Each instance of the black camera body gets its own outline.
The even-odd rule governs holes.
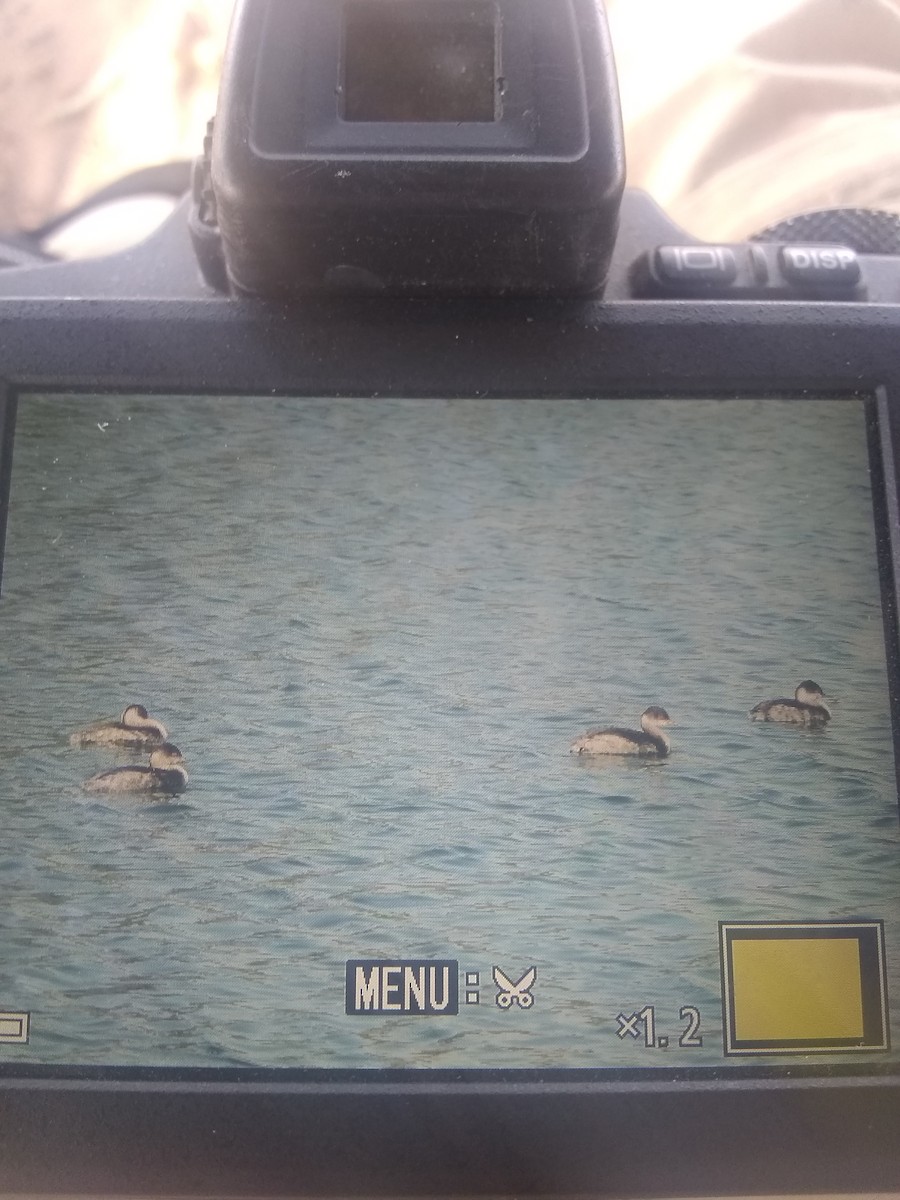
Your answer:
[[[596,292],[607,270],[625,176],[611,49],[601,12],[592,2],[478,2],[463,4],[247,4],[238,9],[209,168],[229,279],[240,292],[265,295],[373,291],[425,296],[438,294],[541,295]]]
[[[8,906],[22,926],[0,942],[0,1183],[5,1192],[173,1195],[687,1195],[896,1191],[900,1178],[895,1001],[900,942],[897,788],[900,385],[900,258],[837,231],[711,246],[677,228],[644,193],[627,190],[611,51],[601,6],[592,0],[244,0],[237,10],[219,112],[186,201],[148,242],[111,259],[0,271],[0,638],[6,648],[1,739],[12,844]],[[88,762],[65,722],[119,694],[162,708],[191,769],[186,791],[128,811],[102,793],[110,776],[156,786],[150,760]],[[640,731],[614,725],[617,753],[592,759],[581,734],[591,721],[630,721],[646,704]],[[818,675],[836,700],[809,705],[796,680]],[[656,727],[662,701],[678,723],[670,742]]]

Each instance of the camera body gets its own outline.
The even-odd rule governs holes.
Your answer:
[[[122,826],[120,809],[92,807],[48,857],[75,871],[106,823],[133,849],[115,861],[116,904],[127,910],[129,864],[165,852],[180,868],[131,913],[152,944],[203,870],[199,919],[179,928],[198,953],[190,1004],[161,969],[129,986],[140,955],[102,931],[83,944],[79,922],[114,903],[92,876],[58,924],[16,941],[0,1002],[0,1186],[10,1192],[189,1195],[720,1194],[897,1189],[900,1078],[890,1037],[900,939],[896,794],[900,260],[829,238],[710,246],[678,229],[646,194],[627,190],[612,60],[602,8],[591,0],[245,0],[238,6],[219,114],[184,204],[147,243],[107,260],[0,271],[0,549],[6,536],[0,622],[10,654],[4,758],[10,765],[10,821],[75,796],[76,751],[27,724],[59,718],[42,690],[44,676],[83,706],[110,680],[153,680],[198,747],[185,800]],[[582,710],[653,686],[680,724],[670,760],[590,763],[568,749]],[[740,688],[786,688],[792,671],[834,674],[838,697],[827,728],[791,728],[758,720]],[[182,624],[218,644],[145,663]],[[92,1043],[77,1028],[92,945],[112,978],[90,979]],[[21,851],[52,890],[40,829],[20,824]],[[244,782],[224,781],[232,743],[263,749]],[[193,933],[208,922],[233,944],[233,976]],[[501,914],[495,939],[463,941],[487,912]],[[279,814],[278,839],[252,825],[270,800]],[[242,925],[260,895],[280,916]],[[17,974],[16,956],[47,943],[48,954]],[[254,1037],[276,1014],[284,1021],[263,1050]],[[337,612],[323,660],[309,648]],[[646,882],[615,879],[646,858]],[[803,987],[780,968],[787,943]],[[838,996],[833,1008],[810,1000],[805,987]],[[270,729],[253,703],[279,704]],[[221,985],[227,1020],[209,1017]],[[280,770],[294,791],[268,795]],[[408,784],[409,812],[389,816]],[[672,979],[672,1005],[651,994]],[[304,843],[280,853],[289,827]],[[294,743],[296,709],[311,715]]]
[[[423,295],[448,294],[535,295],[595,291],[605,277],[625,175],[611,51],[602,12],[588,0],[518,4],[506,1],[336,5],[312,1],[297,3],[245,4],[236,13],[208,170],[230,281],[240,292],[273,296],[346,291]]]

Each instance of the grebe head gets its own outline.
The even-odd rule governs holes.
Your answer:
[[[825,695],[819,685],[813,681],[808,679],[801,682],[798,686],[795,692],[795,698],[798,702],[809,705],[822,706],[825,699]]]
[[[123,712],[120,724],[127,730],[150,736],[154,741],[165,742],[168,737],[168,730],[160,721],[150,716],[145,706],[137,704],[128,706]]]
[[[146,708],[142,705],[129,705],[123,712],[120,719],[122,724],[127,725],[132,725],[149,719],[149,714]]]
[[[150,767],[159,770],[164,770],[184,764],[184,757],[178,747],[171,743],[167,742],[151,751],[149,758]]]
[[[648,725],[653,727],[673,724],[672,720],[666,710],[659,706],[651,706],[642,713],[641,722],[642,728],[646,729]]]

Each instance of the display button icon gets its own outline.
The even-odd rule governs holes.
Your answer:
[[[700,283],[727,286],[735,281],[738,271],[734,252],[730,247],[710,245],[673,245],[658,247],[656,253],[656,267],[661,280],[673,284],[693,284]]]
[[[879,921],[837,922],[797,923],[720,923],[720,935],[726,1055],[745,1055],[888,1050],[889,1040],[883,923]]]

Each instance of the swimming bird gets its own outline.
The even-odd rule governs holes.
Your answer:
[[[582,755],[632,755],[661,758],[668,756],[671,747],[669,740],[662,731],[662,727],[673,723],[666,710],[658,706],[650,706],[641,716],[641,731],[614,727],[590,731],[573,741],[570,748],[571,753]]]
[[[118,767],[100,773],[86,780],[83,785],[84,790],[96,793],[134,793],[167,796],[171,797],[183,791],[187,785],[188,777],[182,753],[176,746],[167,742],[151,751],[148,765]]]
[[[749,714],[751,720],[803,725],[808,727],[821,728],[830,720],[831,714],[824,702],[826,698],[819,685],[813,681],[808,679],[801,682],[796,689],[794,699],[776,698],[756,705]]]
[[[138,749],[162,745],[168,738],[167,729],[161,722],[149,716],[147,709],[142,705],[128,705],[118,721],[102,721],[73,733],[69,737],[69,744],[82,748],[92,746],[108,746]]]

